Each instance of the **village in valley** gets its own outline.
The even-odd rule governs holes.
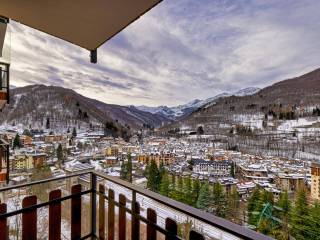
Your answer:
[[[104,131],[97,131],[74,128],[68,129],[65,134],[55,134],[53,130],[35,131],[31,129],[21,129],[11,126],[1,130],[1,138],[9,144],[10,151],[9,158],[9,167],[6,162],[5,154],[3,154],[0,177],[2,184],[6,184],[7,171],[10,177],[9,183],[13,185],[27,183],[31,181],[50,177],[57,178],[69,175],[85,173],[92,170],[131,182],[140,187],[149,189],[176,200],[225,218],[239,224],[254,228],[254,223],[264,214],[260,212],[253,216],[249,211],[250,199],[257,190],[262,194],[266,194],[270,199],[270,203],[277,202],[283,197],[283,193],[287,194],[288,199],[293,202],[298,191],[302,189],[306,190],[308,201],[312,202],[319,199],[319,172],[320,166],[308,160],[252,154],[226,149],[223,144],[212,140],[210,135],[205,135],[201,132],[177,137],[156,135],[149,132],[141,132],[126,141],[120,137],[115,137]],[[0,199],[4,201],[9,198],[16,198],[22,192],[0,193]],[[77,180],[84,186],[90,187],[90,179],[84,175]],[[63,181],[54,186],[69,186],[72,184]],[[197,224],[201,231],[207,228],[201,224]],[[166,215],[170,215],[171,211],[167,211]],[[213,234],[208,230],[207,235]]]

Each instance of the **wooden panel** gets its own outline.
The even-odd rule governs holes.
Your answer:
[[[73,197],[71,200],[71,239],[74,240],[81,238],[81,196],[76,196],[78,197]],[[73,193],[71,194],[76,194],[81,193],[81,186],[80,184],[78,185],[72,186],[71,192]]]
[[[105,238],[105,197],[104,199],[105,192],[105,188],[101,183],[99,186],[99,238],[100,240],[104,240]]]
[[[0,100],[5,100],[6,102],[7,98],[7,93],[5,92],[0,91]]]
[[[132,216],[132,240],[139,240],[140,238],[140,221],[139,217],[140,213],[140,206],[138,202],[136,202],[135,205],[135,209],[134,209],[136,216]]]
[[[22,240],[36,240],[37,238],[37,211],[35,208],[34,210],[30,210],[22,214]],[[22,208],[26,208],[37,204],[37,197],[35,196],[28,196],[23,199],[22,204]]]
[[[166,219],[165,227],[166,229],[169,233],[169,235],[167,235],[165,239],[168,240],[175,240],[177,235],[177,223],[173,220],[169,218]]]
[[[119,240],[125,240],[126,238],[126,204],[126,197],[124,195],[120,194],[119,197]]]
[[[148,223],[147,226],[147,240],[152,240],[156,239],[157,234],[156,230],[152,224]],[[147,211],[147,219],[152,223],[156,224],[157,222],[157,216],[156,212],[152,209],[148,208]]]
[[[0,218],[0,239],[3,240],[8,240],[8,235],[7,222],[7,218]],[[0,214],[3,214],[7,212],[7,205],[5,204],[0,204]]]
[[[57,240],[61,239],[61,204],[60,202],[58,203],[50,204],[49,207],[49,240]],[[49,201],[50,201],[61,198],[61,190],[53,190],[55,191],[51,191],[49,195]]]
[[[114,225],[115,214],[115,210],[114,195],[114,191],[111,189],[109,189],[108,194],[108,240],[113,240],[114,238],[114,229],[115,223]]]
[[[203,240],[206,238],[202,237],[204,236],[194,231],[191,231],[189,236],[190,240],[193,239],[199,240]]]

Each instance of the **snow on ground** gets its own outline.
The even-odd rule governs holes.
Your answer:
[[[296,128],[301,127],[305,127],[313,125],[315,123],[320,122],[320,118],[319,117],[317,118],[301,118],[294,120],[287,120],[283,122],[283,123],[278,126],[278,130],[281,131],[294,131]]]
[[[165,227],[165,219],[170,218],[174,220],[179,223],[183,223],[187,221],[192,221],[194,227],[197,231],[206,235],[209,239],[232,240],[241,240],[239,238],[210,225],[206,224],[187,215],[168,207],[138,193],[136,197],[140,205],[141,209],[141,215],[146,217],[147,208],[151,208],[157,212],[157,222],[161,227]],[[124,194],[127,199],[132,199],[132,195],[131,190],[125,188],[113,183],[108,181],[106,184],[106,187],[114,190],[116,194],[115,198],[117,202],[119,194]],[[128,208],[131,208],[130,202],[126,204]],[[129,219],[131,217],[127,215]]]
[[[233,121],[241,124],[245,126],[248,126],[252,128],[261,129],[263,128],[263,123],[264,115],[262,114],[234,114],[232,117],[232,119]]]

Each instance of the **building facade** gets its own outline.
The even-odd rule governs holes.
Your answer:
[[[311,198],[314,200],[320,200],[320,164],[318,163],[313,163],[311,167]]]

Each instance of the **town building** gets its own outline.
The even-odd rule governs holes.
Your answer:
[[[152,153],[150,154],[142,154],[138,155],[138,161],[145,164],[149,164],[151,161],[155,161],[158,167],[159,167],[161,163],[164,165],[170,165],[174,162],[175,158],[174,154],[170,153]]]
[[[194,173],[205,174],[216,176],[229,176],[231,172],[231,168],[232,162],[228,161],[213,161],[201,159],[193,159],[193,171]]]
[[[312,163],[311,168],[311,198],[314,200],[320,200],[320,163]]]

